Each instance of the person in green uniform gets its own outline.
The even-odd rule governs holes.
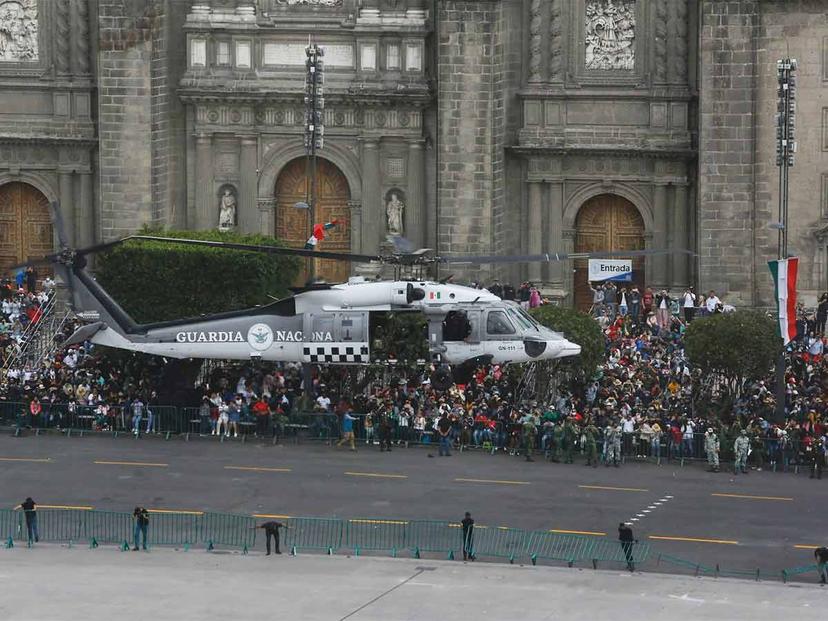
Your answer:
[[[589,466],[597,467],[598,463],[597,440],[598,434],[598,430],[590,420],[583,430],[583,433],[585,441],[586,465]]]
[[[575,448],[575,444],[577,437],[577,431],[574,424],[571,419],[567,419],[564,424],[563,429],[563,438],[565,463],[572,464],[573,462]]]
[[[526,461],[534,461],[532,457],[532,451],[536,441],[537,429],[535,418],[531,412],[527,412],[521,419],[521,423],[523,427],[523,437],[525,449],[525,453]]]

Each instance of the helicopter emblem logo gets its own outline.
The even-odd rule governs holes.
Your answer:
[[[250,327],[247,334],[247,341],[250,347],[257,351],[265,351],[273,345],[274,335],[272,330],[267,324],[259,323]]]

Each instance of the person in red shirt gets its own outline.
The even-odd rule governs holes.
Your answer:
[[[252,407],[252,412],[256,418],[257,424],[257,436],[262,437],[266,436],[268,426],[269,412],[268,406],[265,400],[260,398],[255,401]]]

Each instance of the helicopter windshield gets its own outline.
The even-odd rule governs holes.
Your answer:
[[[509,311],[510,314],[517,323],[525,330],[530,330],[534,328],[532,324],[518,309],[510,308]]]

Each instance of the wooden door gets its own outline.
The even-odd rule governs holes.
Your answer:
[[[8,276],[7,269],[15,264],[51,253],[54,248],[52,223],[48,199],[33,186],[20,182],[13,182],[0,186],[0,268],[4,277]],[[37,268],[41,277],[46,273],[52,273],[42,268]]]
[[[336,227],[326,232],[325,240],[319,243],[318,249],[332,252],[350,253],[350,236],[348,202],[350,198],[349,186],[344,175],[335,165],[324,159],[317,159],[317,201],[314,217],[316,223],[324,223],[336,219],[340,222]],[[309,219],[309,210],[293,207],[298,202],[307,201],[306,158],[299,158],[288,163],[279,175],[276,185],[276,236],[291,247],[302,248],[310,235],[312,225]],[[332,283],[345,282],[350,274],[350,262],[314,259],[316,276]],[[299,284],[304,284],[307,275],[303,269]]]
[[[644,249],[644,222],[637,208],[629,201],[619,196],[607,194],[592,198],[581,207],[576,220],[576,229],[575,252],[634,250]],[[574,266],[574,300],[577,309],[586,310],[591,307],[592,297],[588,281],[588,260],[577,260]],[[643,293],[644,279],[644,257],[633,258],[633,283],[618,283],[619,289],[624,286],[630,288],[634,282]]]

